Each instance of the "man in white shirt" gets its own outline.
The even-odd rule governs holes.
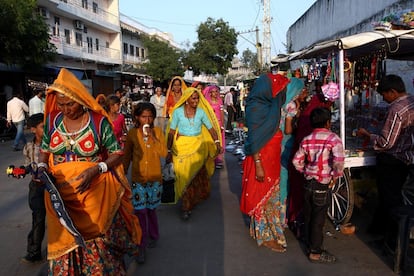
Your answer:
[[[225,95],[224,101],[224,105],[226,108],[228,115],[227,117],[226,132],[232,132],[233,129],[232,124],[232,123],[234,119],[234,115],[236,111],[236,109],[234,105],[233,98],[235,91],[236,90],[232,87],[229,92]]]
[[[23,142],[23,147],[27,142],[24,133],[24,128],[26,113],[29,112],[29,108],[24,101],[20,99],[21,95],[15,95],[12,99],[7,102],[7,127],[10,127],[13,123],[16,127],[17,131],[15,139],[13,145],[13,150],[16,151],[22,150],[18,148],[20,141]]]
[[[155,93],[150,99],[150,103],[154,105],[156,110],[156,117],[154,121],[154,125],[159,127],[163,130],[165,130],[165,128],[166,118],[162,116],[163,114],[163,110],[165,103],[165,97],[166,96],[162,95],[162,91],[161,87],[156,87],[155,92]]]
[[[29,108],[29,116],[32,116],[33,114],[40,113],[44,113],[44,94],[45,94],[43,89],[35,89],[34,93],[35,93],[34,97],[30,99],[28,104]]]

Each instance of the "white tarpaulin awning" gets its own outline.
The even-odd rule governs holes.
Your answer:
[[[387,54],[387,58],[395,59],[414,60],[414,29],[410,30],[396,30],[384,31],[378,30],[367,32],[365,32],[332,40],[320,42],[315,44],[300,51],[289,54],[288,60],[304,59],[313,58],[323,54],[325,55],[332,50],[344,50],[353,57],[356,57],[373,53],[379,50],[384,50]]]

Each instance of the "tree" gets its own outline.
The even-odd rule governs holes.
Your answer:
[[[36,11],[37,7],[37,0],[0,0],[0,61],[9,65],[14,64],[20,65],[26,69],[34,69],[54,59],[56,55],[56,49],[54,45],[50,43],[50,36],[48,32],[48,27],[42,16]]]
[[[243,51],[241,60],[243,64],[253,71],[257,73],[260,72],[260,65],[257,58],[257,53],[253,53],[250,49],[247,49]]]
[[[151,75],[154,80],[163,82],[172,78],[170,77],[178,75],[182,76],[184,72],[184,69],[180,61],[181,59],[181,52],[173,48],[166,43],[161,41],[154,37],[143,37],[144,46],[148,51],[148,58],[149,62],[145,63],[144,66],[148,75]]]
[[[185,59],[185,64],[192,67],[195,73],[203,72],[207,74],[226,74],[228,70],[231,66],[231,62],[234,56],[238,54],[237,47],[237,35],[234,28],[229,27],[229,24],[222,19],[216,21],[209,17],[206,22],[200,24],[197,29],[198,37],[198,41],[193,44],[194,48],[189,50]]]

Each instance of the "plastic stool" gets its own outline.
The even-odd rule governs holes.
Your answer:
[[[394,256],[394,264],[393,271],[396,273],[400,273],[400,271],[405,269],[407,261],[407,252],[409,247],[410,235],[411,228],[414,227],[414,206],[405,206],[399,208],[394,212],[392,217],[396,220],[398,229],[397,236],[395,251]]]

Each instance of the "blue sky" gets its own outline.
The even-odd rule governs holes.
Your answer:
[[[259,28],[259,39],[262,43],[262,38],[263,26],[262,24],[263,14],[262,0],[194,0],[190,1],[186,0],[178,0],[174,1],[166,0],[151,0],[147,1],[127,0],[119,0],[120,8],[120,12],[149,27],[154,27],[162,31],[168,32],[172,34],[176,42],[184,48],[187,42],[191,45],[197,40],[196,28],[199,24],[205,22],[209,16],[216,20],[221,18],[237,31],[242,32],[253,30],[257,27]],[[271,0],[271,14],[272,18],[271,31],[271,55],[274,56],[280,53],[285,53],[286,51],[283,45],[286,40],[286,33],[289,27],[310,7],[317,1],[315,0],[301,0],[281,1]],[[255,52],[256,35],[255,32],[249,32],[238,37],[238,43],[239,57],[244,50],[248,48]]]

